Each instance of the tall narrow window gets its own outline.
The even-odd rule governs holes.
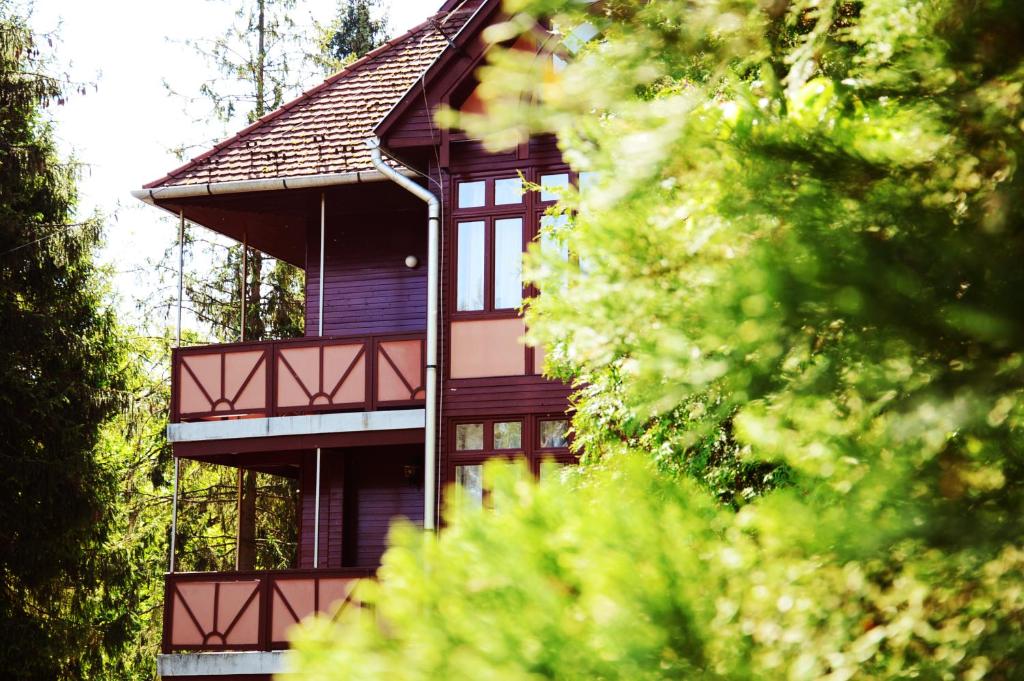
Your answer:
[[[456,504],[462,508],[482,508],[484,492],[483,485],[483,466],[478,464],[456,466],[455,472],[456,494]]]
[[[569,254],[567,242],[562,238],[555,237],[557,234],[563,231],[568,224],[568,216],[564,214],[555,216],[549,215],[545,215],[541,217],[541,226],[540,241],[542,251],[546,253],[558,253],[563,260],[568,260]]]
[[[484,276],[485,260],[484,256],[485,224],[482,220],[470,222],[459,223],[458,228],[457,298],[457,310],[461,311],[480,310],[484,309]]]
[[[495,309],[517,308],[522,303],[522,262],[523,222],[521,218],[495,220],[495,272],[494,305]]]

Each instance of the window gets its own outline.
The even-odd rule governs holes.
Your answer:
[[[541,420],[539,425],[540,443],[540,448],[546,449],[557,448],[563,448],[568,446],[568,440],[567,438],[568,428],[566,420]]]
[[[516,177],[495,180],[495,205],[511,205],[523,203],[523,184],[521,178]]]
[[[494,449],[508,450],[509,449],[520,449],[522,446],[522,423],[518,421],[511,422],[496,422],[494,425],[494,439],[493,443]]]
[[[564,238],[557,236],[568,224],[569,219],[568,215],[563,214],[558,216],[548,215],[541,216],[541,229],[539,237],[542,251],[546,253],[558,253],[563,260],[568,260],[569,256],[568,245]]]
[[[557,479],[567,465],[566,463],[548,458],[541,461],[539,471],[539,481],[543,482],[550,479]]]
[[[455,502],[459,508],[482,508],[484,498],[483,469],[482,464],[456,465],[455,474]]]
[[[452,501],[461,508],[493,508],[499,500],[491,497],[488,491],[494,481],[489,478],[488,470],[494,470],[495,465],[487,466],[490,461],[504,462],[514,466],[515,476],[530,475],[542,480],[557,478],[563,468],[576,462],[576,458],[568,449],[568,421],[563,417],[550,415],[513,418],[501,417],[464,422],[457,422],[449,426],[452,445],[448,455],[450,468],[447,480],[451,483]]]
[[[458,223],[458,237],[457,310],[484,310],[485,286],[485,223],[480,221]]]
[[[579,175],[560,168],[553,168],[547,172],[532,171],[527,175],[457,180],[454,237],[455,313],[461,317],[480,315],[513,316],[522,304],[524,289],[522,257],[526,245],[539,234],[543,249],[555,248],[563,259],[570,259],[568,245],[548,232],[562,232],[569,221],[568,215],[548,216],[541,213],[559,198],[563,190],[583,181],[590,182],[592,174]],[[525,179],[540,184],[541,192],[525,191]]]
[[[541,201],[557,201],[560,197],[562,191],[570,185],[570,177],[568,173],[560,173],[556,174],[547,174],[541,176]]]
[[[495,220],[494,309],[518,308],[522,301],[522,283],[523,221],[521,217]]]
[[[456,451],[475,451],[484,449],[484,432],[482,423],[477,423],[473,424],[460,424],[456,426],[456,430],[455,447]]]
[[[485,206],[486,200],[486,181],[474,181],[472,182],[461,182],[458,186],[458,208],[468,208]]]
[[[521,305],[523,296],[522,257],[524,251],[527,201],[521,177],[500,178],[459,182],[456,215],[456,263],[455,268],[456,312],[486,312],[507,311],[512,314]]]
[[[578,183],[580,192],[583,193],[594,188],[598,182],[598,172],[590,171],[579,172]]]

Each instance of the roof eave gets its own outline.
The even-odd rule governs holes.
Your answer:
[[[146,187],[131,192],[133,197],[150,204],[184,198],[285,190],[295,190],[384,181],[388,178],[375,169],[345,173],[266,178],[261,179],[170,186],[150,188]],[[413,177],[413,172],[403,169],[398,171]]]

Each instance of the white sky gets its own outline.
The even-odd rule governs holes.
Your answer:
[[[202,82],[212,76],[212,68],[179,41],[219,35],[231,21],[232,8],[242,0],[36,0],[32,23],[37,32],[50,32],[59,27],[60,42],[55,45],[58,61],[68,66],[73,80],[97,83],[85,96],[73,95],[65,106],[52,108],[61,151],[88,165],[80,185],[82,215],[98,210],[107,217],[106,244],[102,257],[118,274],[114,283],[122,312],[131,313],[133,299],[157,286],[157,275],[145,264],[158,258],[176,237],[176,224],[160,210],[132,199],[129,192],[181,165],[170,149],[185,143],[200,143],[244,127],[244,121],[227,131],[195,124],[185,112],[183,100],[169,95],[162,83],[166,80],[182,93],[196,94]],[[436,10],[443,0],[390,0],[390,22],[393,36],[402,33]],[[310,26],[312,17],[324,23],[333,15],[338,0],[297,0],[293,18],[299,25]]]

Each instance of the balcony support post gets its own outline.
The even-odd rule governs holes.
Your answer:
[[[183,280],[184,258],[185,223],[184,210],[179,210],[179,241],[178,245],[179,253],[179,271],[177,311],[176,334],[176,342],[175,347],[181,347],[182,318],[183,296]]]
[[[316,454],[315,484],[314,499],[314,532],[313,555],[313,567],[318,569],[320,518],[321,473],[321,449],[317,447]]]
[[[325,192],[321,192],[320,213],[320,239],[319,262],[318,303],[318,334],[321,338],[324,333],[323,313],[324,309],[324,281],[325,259]]]
[[[241,306],[240,325],[240,340],[245,342],[247,289],[248,283],[248,253],[247,230],[243,234],[242,269],[240,293]]]

